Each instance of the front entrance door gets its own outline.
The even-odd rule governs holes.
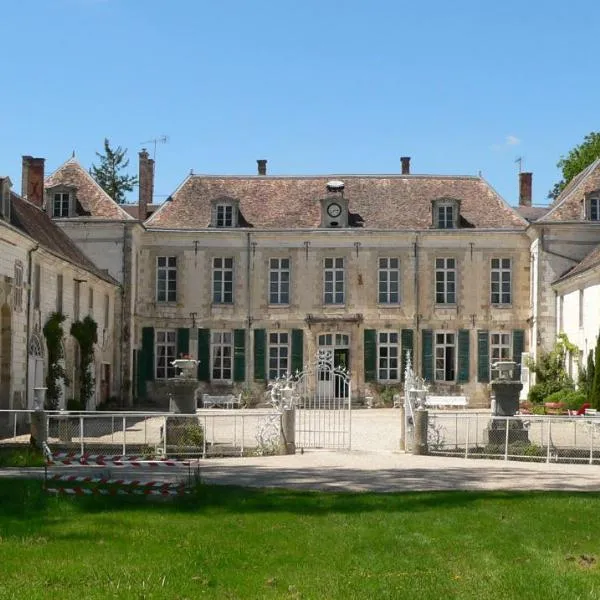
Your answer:
[[[318,340],[318,344],[319,350],[332,352],[334,361],[333,364],[335,368],[349,369],[350,365],[349,342],[349,335],[336,333],[320,334]],[[333,372],[327,369],[318,370],[317,395],[322,398],[346,398],[348,394],[347,382],[344,378],[334,377]]]

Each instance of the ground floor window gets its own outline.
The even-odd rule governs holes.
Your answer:
[[[211,335],[211,372],[213,381],[232,381],[233,356],[233,335],[231,331],[213,331]]]
[[[378,378],[379,382],[398,381],[400,378],[400,368],[399,359],[400,353],[399,336],[398,332],[378,332]]]
[[[455,381],[456,348],[456,338],[455,333],[443,332],[435,333],[435,381]]]
[[[175,368],[171,363],[175,360],[176,354],[176,330],[157,330],[155,342],[156,370],[155,375],[157,379],[169,379],[176,376]]]
[[[268,363],[268,377],[271,381],[284,376],[289,372],[289,334],[286,332],[273,332],[269,334]]]
[[[511,334],[502,332],[492,332],[490,335],[490,362],[493,364],[499,361],[512,361],[512,351]],[[498,376],[497,370],[492,370],[492,380]]]

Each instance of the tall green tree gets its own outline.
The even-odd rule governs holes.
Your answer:
[[[120,145],[113,149],[110,145],[109,140],[105,137],[104,144],[104,154],[96,152],[100,162],[98,166],[92,165],[90,172],[91,175],[97,182],[115,202],[123,204],[126,200],[125,193],[132,191],[134,187],[138,182],[138,177],[120,173],[127,168],[129,164],[129,160],[125,158],[128,149],[122,149]]]
[[[594,375],[588,400],[592,405],[593,408],[600,409],[600,333],[597,339],[595,350],[595,357],[594,362],[595,364]]]
[[[554,185],[547,196],[551,199],[556,199],[569,182],[580,172],[588,166],[600,156],[600,132],[592,132],[584,137],[584,141],[570,150],[567,156],[562,156],[556,166],[561,170],[563,179]]]

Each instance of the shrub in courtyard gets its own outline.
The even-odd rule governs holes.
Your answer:
[[[594,409],[600,409],[600,335],[599,333],[596,343],[594,361],[594,374],[590,386],[590,391],[588,397],[589,401]]]

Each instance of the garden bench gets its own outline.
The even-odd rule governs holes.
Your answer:
[[[425,402],[425,406],[429,408],[466,408],[468,405],[468,401],[466,396],[427,396]]]
[[[203,394],[202,399],[202,408],[224,408],[228,409],[239,408],[241,405],[241,393],[237,397],[233,394],[223,395],[215,395]]]

